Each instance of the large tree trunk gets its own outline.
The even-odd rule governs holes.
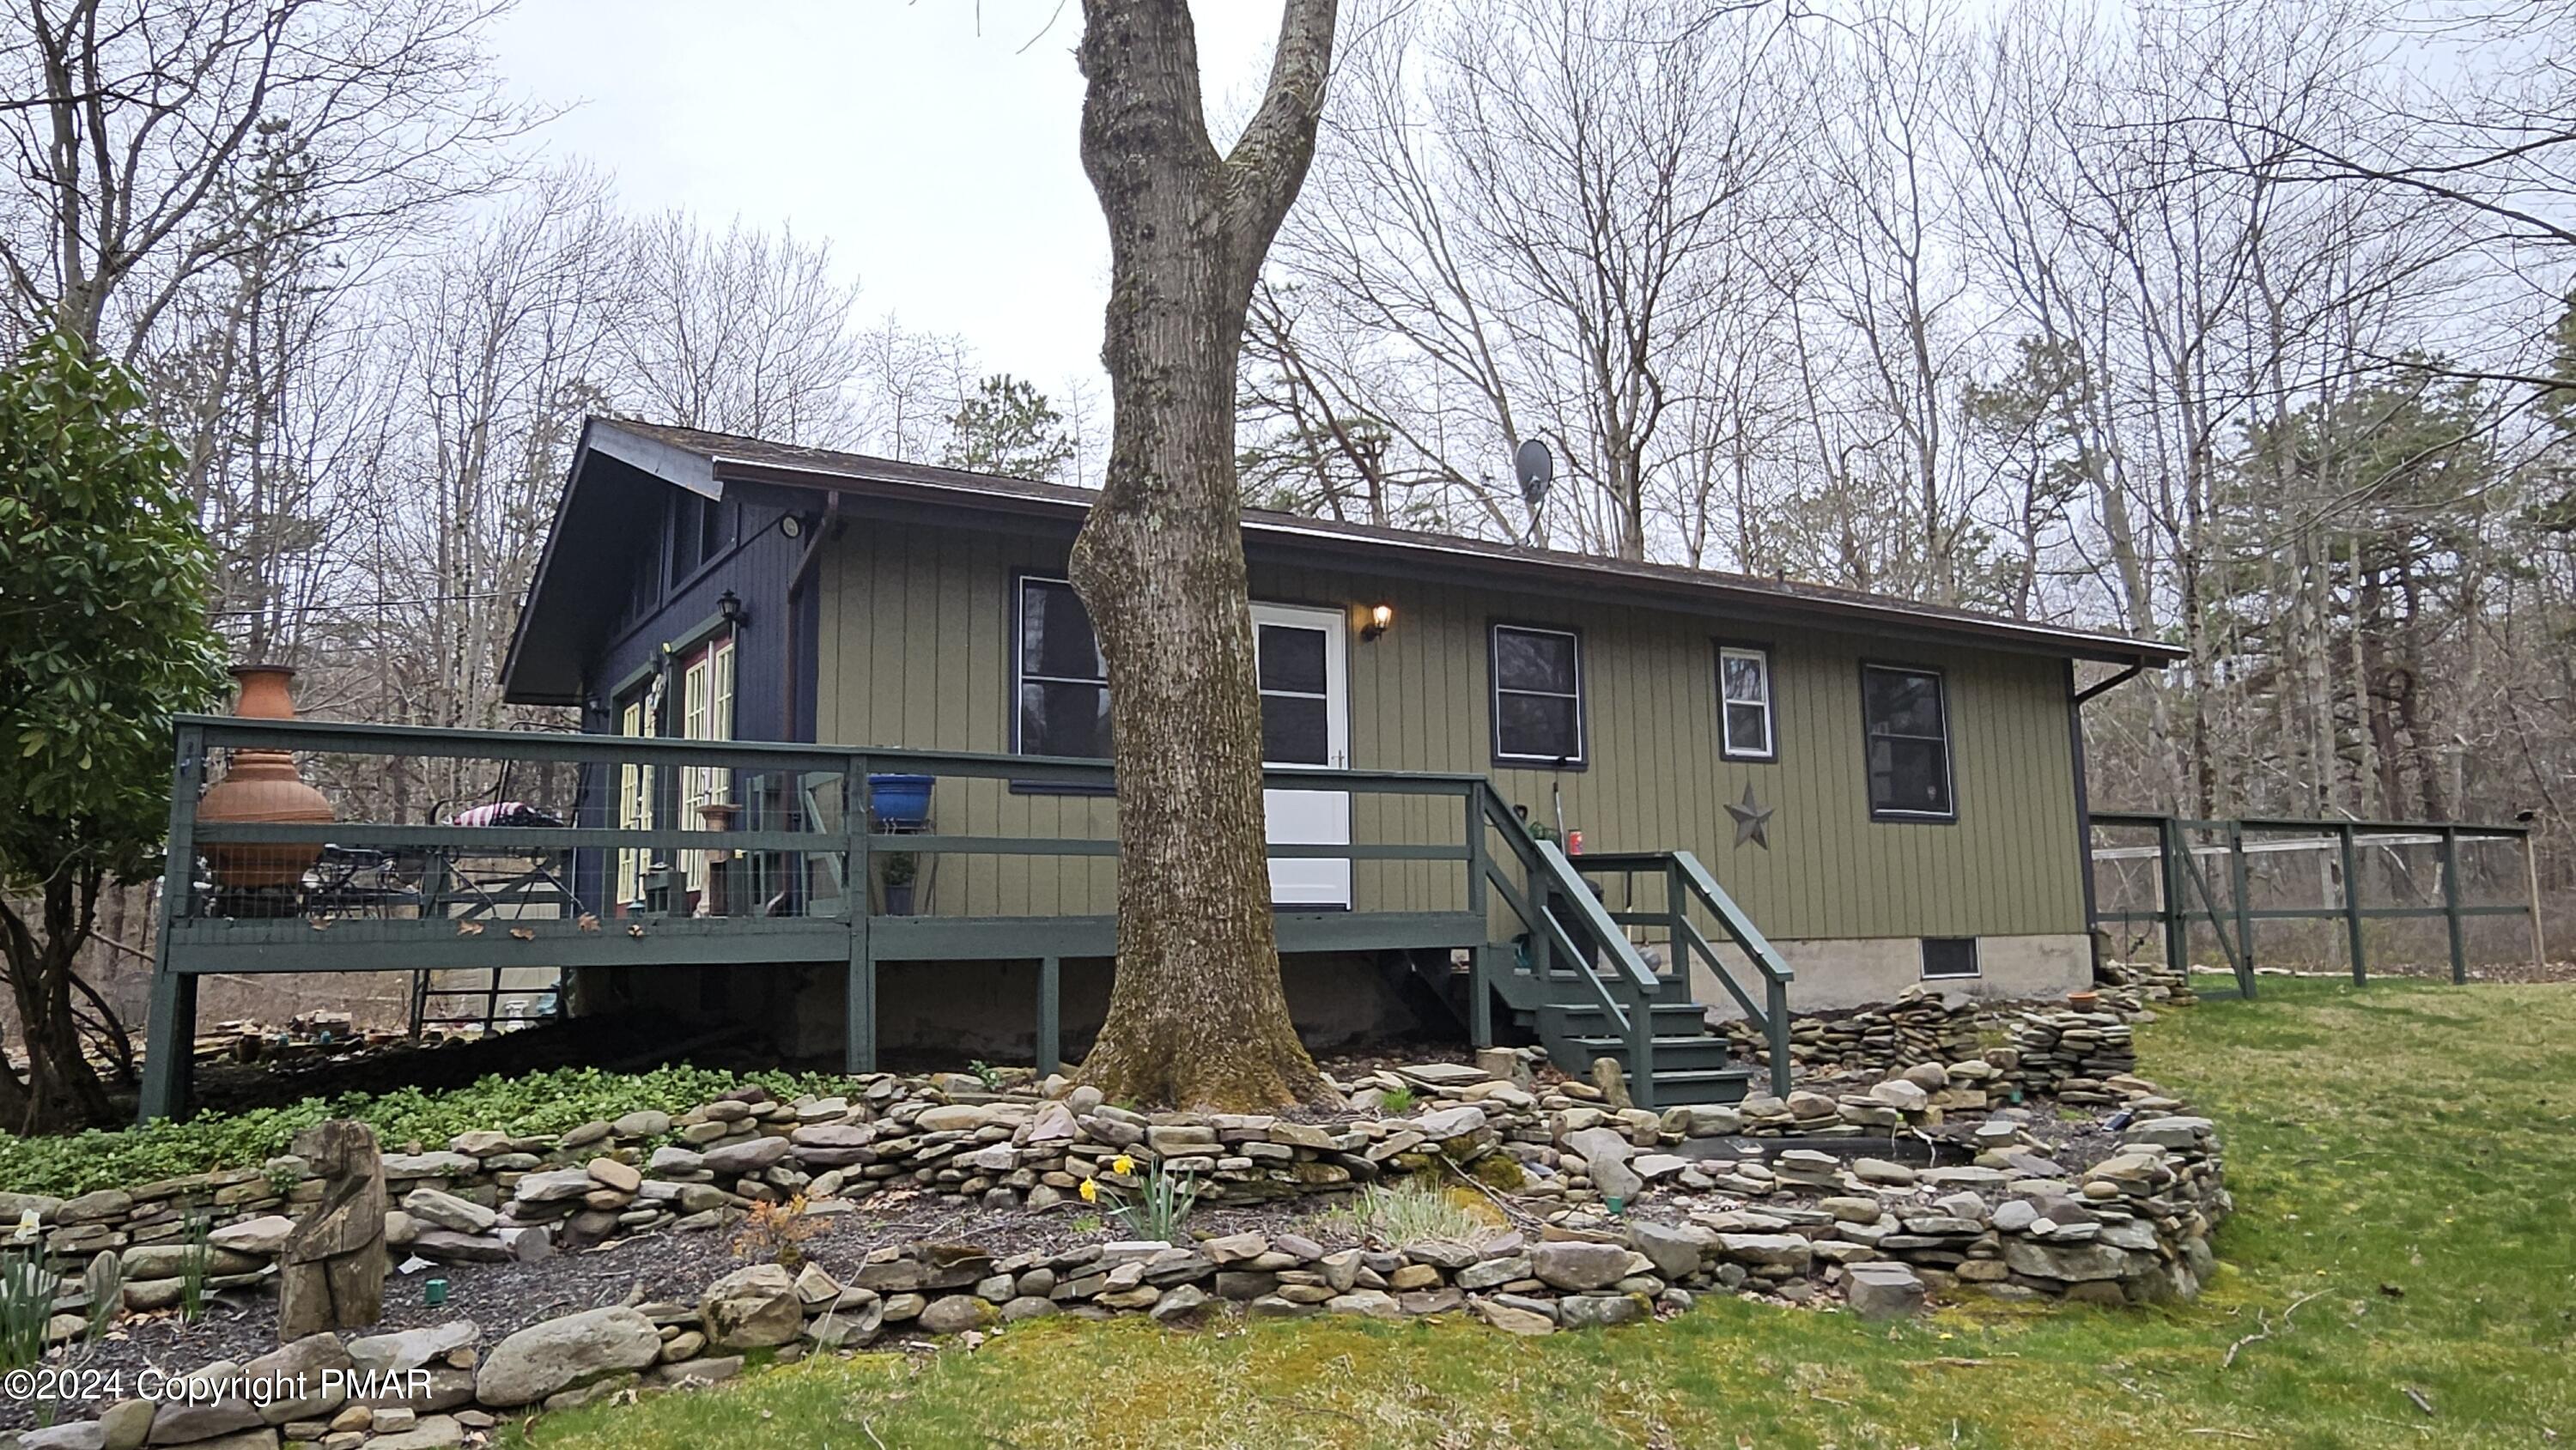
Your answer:
[[[1082,157],[1110,228],[1114,264],[1102,359],[1112,381],[1115,426],[1104,488],[1073,551],[1071,574],[1109,663],[1120,833],[1118,964],[1109,1012],[1082,1073],[1114,1098],[1244,1109],[1323,1099],[1331,1089],[1299,1042],[1285,1002],[1270,908],[1260,779],[1261,737],[1234,450],[1237,362],[1250,293],[1265,253],[1310,161],[1336,14],[1335,0],[1288,0],[1266,97],[1230,156],[1219,157],[1205,133],[1193,26],[1184,0],[1084,0]]]

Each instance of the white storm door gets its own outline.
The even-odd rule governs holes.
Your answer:
[[[1276,768],[1341,769],[1348,763],[1348,633],[1341,611],[1255,603],[1252,608],[1261,703],[1264,764]],[[1267,841],[1274,844],[1349,846],[1351,839],[1351,802],[1347,791],[1271,789],[1264,792]],[[1352,865],[1347,858],[1274,859],[1269,863],[1274,906],[1295,909],[1348,909],[1352,899]]]

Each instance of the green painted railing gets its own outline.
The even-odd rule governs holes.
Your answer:
[[[1472,835],[1481,842],[1483,828],[1491,827],[1523,870],[1516,885],[1488,859],[1481,863],[1482,874],[1532,944],[1528,971],[1543,981],[1581,985],[1629,1046],[1630,1095],[1641,1107],[1655,1107],[1653,1004],[1662,983],[1556,844],[1535,838],[1503,798],[1480,778],[1481,825]],[[1480,952],[1474,999],[1479,1011],[1490,1011],[1490,986],[1482,977],[1490,952]],[[1479,1045],[1491,1042],[1489,1023],[1477,1027]],[[1596,944],[1599,961],[1582,947],[1583,939]],[[1558,903],[1574,917],[1571,924],[1558,915]]]
[[[893,916],[870,903],[878,856],[1116,857],[1113,837],[1030,833],[1023,805],[966,822],[992,830],[887,831],[872,818],[869,776],[896,773],[1010,784],[979,799],[1013,801],[1026,786],[1107,795],[1115,780],[1108,762],[1004,754],[181,716],[145,1095],[146,1116],[170,1112],[183,1101],[197,978],[209,972],[432,971],[503,964],[574,968],[774,961],[842,961],[849,975],[848,1062],[859,1071],[875,1062],[877,961],[977,957],[1039,962],[1040,1065],[1055,1066],[1058,958],[1111,954],[1115,938],[1107,915]],[[1532,933],[1569,959],[1581,934],[1616,942],[1554,852],[1538,850],[1482,776],[1390,771],[1266,770],[1271,788],[1449,800],[1429,812],[1388,812],[1387,839],[1269,847],[1272,858],[1461,864],[1464,884],[1438,888],[1463,901],[1443,910],[1282,911],[1282,945],[1297,950],[1468,949],[1487,962],[1489,887],[1499,879]],[[196,814],[216,753],[248,749],[289,750],[350,818],[325,824],[215,823]],[[325,846],[398,860],[380,890],[371,878],[326,890],[315,874],[266,896],[217,886],[197,869],[206,852],[275,846],[306,855]],[[768,801],[732,831],[679,825],[691,771],[727,778],[735,802]],[[530,797],[564,819],[562,826],[455,826],[438,818],[497,794]],[[471,802],[431,802],[387,783],[424,777],[423,761],[463,761],[458,778],[515,781]],[[449,889],[478,860],[508,877],[517,865],[555,872],[542,893],[556,906],[532,912],[522,885]],[[653,826],[616,826],[626,767],[650,784]],[[692,853],[716,854],[732,890],[682,890]],[[1577,931],[1526,905],[1553,895],[1576,902]],[[1623,1026],[1647,1027],[1626,982],[1610,1000]],[[1497,870],[1488,835],[1499,821],[1512,878]],[[736,872],[788,886],[747,890]]]
[[[1751,919],[1691,852],[1589,853],[1575,863],[1583,873],[1615,874],[1629,879],[1631,896],[1637,876],[1661,877],[1664,895],[1660,909],[1629,908],[1608,913],[1618,925],[1661,926],[1671,947],[1675,965],[1686,981],[1691,961],[1703,962],[1764,1037],[1768,1050],[1770,1079],[1775,1096],[1788,1094],[1791,1075],[1788,988],[1795,974]],[[1707,912],[1743,955],[1762,995],[1758,1003],[1738,973],[1693,921],[1689,910],[1694,903]]]

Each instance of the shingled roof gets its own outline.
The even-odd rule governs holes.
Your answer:
[[[1444,533],[1248,509],[1242,514],[1247,550],[1256,557],[1298,555],[1359,569],[1624,599],[1760,620],[1967,643],[2125,665],[2158,666],[2184,657],[2182,649],[2113,632],[2069,628],[1819,584],[1531,547]],[[659,424],[593,417],[589,421],[513,643],[504,679],[512,699],[560,698],[560,691],[521,678],[546,650],[540,640],[572,599],[600,582],[564,556],[585,535],[571,526],[597,506],[586,495],[585,477],[599,457],[713,498],[736,484],[838,493],[847,507],[920,508],[963,523],[978,514],[1056,521],[1070,533],[1097,495],[1081,488]],[[555,659],[537,672],[558,675],[564,661]]]

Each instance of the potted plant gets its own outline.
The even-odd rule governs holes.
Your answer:
[[[883,855],[880,878],[882,884],[885,914],[892,916],[909,916],[914,914],[917,861],[914,853],[896,852]]]

